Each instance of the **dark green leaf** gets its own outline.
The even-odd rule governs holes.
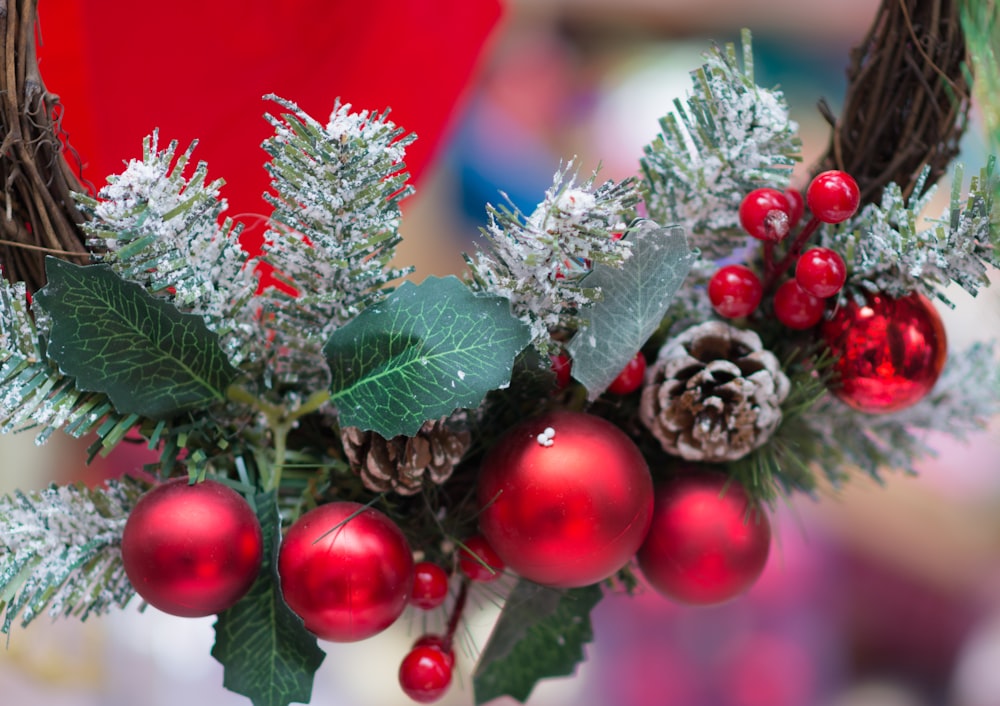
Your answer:
[[[225,356],[214,333],[210,331],[200,317],[181,313],[169,303],[153,297],[140,287],[121,278],[105,265],[81,266],[50,257],[46,263],[47,285],[36,294],[36,300],[52,318],[47,353],[65,375],[74,376],[78,390],[106,393],[120,414],[136,414],[155,419],[168,417],[223,399],[225,390],[238,373]]]
[[[500,617],[482,654],[473,677],[476,704],[482,704],[506,694],[523,703],[527,699],[538,680],[550,677],[571,675],[584,657],[582,646],[593,638],[589,613],[603,596],[599,585],[567,590],[547,588],[522,579],[515,587],[506,602]]]
[[[323,348],[332,372],[332,397],[338,408],[342,424],[375,431],[385,437],[415,434],[423,422],[450,414],[455,409],[477,407],[488,392],[508,384],[515,356],[531,341],[528,327],[510,313],[509,301],[500,297],[477,295],[455,277],[430,277],[418,286],[406,281],[386,299],[367,309],[331,336]]]
[[[314,674],[326,656],[318,646],[316,637],[306,630],[301,619],[288,608],[280,594],[276,565],[280,524],[275,494],[270,492],[256,496],[256,505],[265,540],[264,552],[265,562],[259,577],[246,596],[234,606],[220,614],[215,625],[216,639],[212,654],[225,668],[223,684],[226,688],[249,698],[255,706],[286,706],[292,702],[306,703],[310,701]]]
[[[633,244],[631,257],[618,268],[597,264],[594,269],[582,282],[588,287],[599,287],[603,298],[583,312],[584,322],[567,347],[573,359],[573,376],[587,387],[591,400],[600,395],[634,356],[661,322],[676,292],[686,277],[695,257],[688,247],[683,229],[677,227],[661,228],[648,221],[630,235]]]

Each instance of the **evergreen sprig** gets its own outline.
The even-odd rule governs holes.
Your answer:
[[[782,91],[762,88],[754,82],[751,32],[742,31],[742,69],[737,59],[735,44],[716,47],[706,56],[706,64],[692,73],[693,91],[683,100],[674,100],[674,110],[660,120],[660,134],[645,149],[645,156],[641,159],[644,199],[650,217],[662,225],[683,225],[691,240],[691,247],[699,249],[706,261],[728,256],[747,241],[740,227],[738,213],[740,202],[749,191],[759,187],[786,188],[794,164],[801,160],[797,123],[791,120]]]
[[[949,303],[941,290],[955,282],[975,297],[981,287],[989,285],[988,268],[1000,265],[991,230],[996,217],[994,199],[1000,182],[995,159],[991,157],[978,176],[972,178],[964,204],[961,194],[963,170],[959,164],[954,171],[949,206],[942,218],[928,221],[930,227],[922,227],[921,218],[934,193],[933,187],[917,199],[906,199],[897,183],[890,183],[883,192],[881,203],[868,205],[855,217],[823,234],[822,244],[846,255],[850,276],[848,284],[860,290],[885,293],[893,297],[901,297],[915,290]],[[920,193],[930,170],[925,168],[913,193]]]
[[[119,481],[110,481],[106,488],[88,488],[82,485],[54,486],[32,493],[17,492],[0,500],[0,602],[5,612],[1,631],[6,634],[17,619],[24,626],[46,611],[53,616],[77,616],[84,620],[90,615],[106,613],[113,606],[124,606],[135,593],[124,572],[119,548],[122,532],[129,512],[147,486],[144,482],[126,477]]]
[[[579,310],[600,298],[600,292],[584,286],[580,280],[595,263],[618,267],[630,254],[631,243],[619,236],[632,218],[639,196],[634,179],[596,184],[597,173],[578,186],[575,173],[571,174],[572,163],[556,172],[542,202],[527,216],[514,206],[487,206],[489,222],[482,232],[489,242],[490,251],[479,249],[475,258],[466,255],[474,285],[478,289],[510,299],[515,314],[531,327],[533,342],[541,349],[549,348],[551,330],[576,329]]]

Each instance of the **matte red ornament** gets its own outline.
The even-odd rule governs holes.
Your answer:
[[[232,606],[248,591],[258,574],[262,562],[263,540],[261,528],[253,510],[240,494],[217,481],[207,480],[190,486],[187,478],[177,478],[155,487],[142,496],[130,513],[123,531],[121,548],[125,572],[136,591],[149,604],[166,613],[184,617],[200,617],[218,613]]]
[[[527,579],[553,587],[575,587],[593,584],[612,575],[630,560],[646,534],[652,512],[652,480],[642,453],[625,433],[603,418],[577,412],[553,411],[519,424],[498,440],[482,463],[478,489],[481,531],[510,569]]]
[[[288,530],[279,551],[278,568],[282,592],[289,607],[303,619],[306,628],[322,639],[337,642],[358,641],[376,634],[392,625],[406,607],[413,586],[414,566],[410,547],[400,528],[381,512],[355,502],[339,501],[322,505],[301,516]]]
[[[679,602],[694,605],[709,605],[726,601],[746,591],[757,579],[766,565],[770,547],[770,523],[765,513],[752,505],[743,487],[723,474],[712,471],[701,471],[679,476],[657,488],[652,523],[647,537],[637,554],[638,564],[644,576],[657,591]]]
[[[928,299],[917,292],[896,300],[884,294],[868,295],[865,305],[860,306],[852,300],[842,307],[833,318],[821,327],[822,335],[835,359],[833,367],[834,377],[831,392],[856,410],[871,413],[895,412],[919,402],[933,387],[941,373],[947,356],[946,334],[941,318]]]

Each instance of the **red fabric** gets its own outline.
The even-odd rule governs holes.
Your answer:
[[[230,216],[269,212],[260,195],[269,187],[260,144],[272,131],[261,115],[278,107],[261,99],[271,92],[293,101],[324,124],[337,96],[357,109],[392,109],[391,120],[420,138],[407,151],[407,164],[414,180],[424,171],[500,12],[499,0],[228,0],[173,0],[153,3],[124,0],[43,0],[39,3],[40,67],[48,89],[60,95],[65,108],[64,123],[70,142],[85,162],[84,176],[99,188],[107,175],[121,171],[124,161],[141,156],[141,139],[158,126],[162,145],[176,138],[184,149],[195,137],[199,140],[194,159],[208,161],[210,178],[224,177]]]

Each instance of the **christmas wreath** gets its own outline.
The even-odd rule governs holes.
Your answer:
[[[124,477],[97,488],[59,486],[0,499],[0,585],[4,632],[44,614],[87,618],[139,599],[175,616],[217,616],[214,657],[225,666],[225,686],[261,706],[308,702],[323,641],[357,641],[383,631],[409,608],[441,615],[441,630],[420,637],[399,667],[400,687],[417,702],[440,698],[453,676],[455,638],[471,591],[499,592],[506,603],[472,677],[478,704],[506,694],[523,701],[540,678],[573,672],[591,636],[589,613],[605,593],[647,585],[680,604],[703,605],[729,600],[751,586],[769,559],[769,508],[786,495],[843,483],[851,473],[907,469],[928,452],[921,432],[932,429],[961,437],[996,413],[1000,396],[992,346],[947,352],[945,330],[931,301],[953,283],[975,295],[995,265],[997,176],[993,159],[967,185],[957,165],[947,211],[936,219],[925,213],[936,183],[955,157],[977,77],[993,136],[997,135],[993,4],[887,0],[853,60],[844,115],[831,115],[831,148],[801,191],[788,185],[801,145],[781,91],[756,85],[749,31],[736,45],[714,46],[642,155],[639,175],[616,183],[564,166],[531,214],[503,202],[490,207],[482,245],[467,256],[467,275],[408,281],[393,263],[403,199],[410,194],[403,154],[414,139],[387,117],[339,103],[324,124],[281,97],[270,96],[268,159],[270,216],[261,254],[249,257],[207,166],[152,132],[137,159],[89,196],[62,162],[51,106],[37,100],[8,105],[18,94],[5,86],[4,129],[22,164],[53,169],[18,172],[9,190],[0,307],[0,427],[32,430],[42,442],[56,430],[94,439],[90,458],[131,440],[159,454],[147,477]],[[261,263],[281,286],[259,286]],[[31,241],[65,253],[41,259]]]

